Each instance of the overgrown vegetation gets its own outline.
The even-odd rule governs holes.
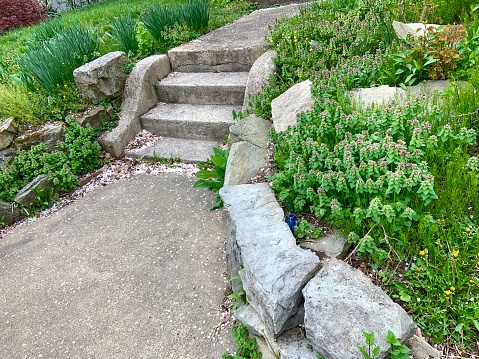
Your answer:
[[[288,211],[308,212],[342,230],[353,245],[353,254],[367,261],[378,282],[409,311],[423,331],[436,343],[456,344],[465,354],[479,351],[475,341],[479,336],[479,228],[477,127],[479,96],[473,86],[454,83],[444,95],[428,99],[413,99],[403,103],[392,103],[383,108],[357,108],[346,95],[346,90],[385,84],[406,86],[427,79],[464,79],[477,85],[478,22],[474,11],[468,17],[465,2],[435,2],[432,11],[422,11],[426,5],[416,1],[416,13],[426,13],[425,21],[436,23],[445,18],[461,20],[462,25],[455,25],[432,31],[425,37],[402,43],[392,35],[391,22],[413,14],[411,1],[400,6],[394,1],[326,0],[304,8],[299,16],[279,21],[272,30],[268,45],[277,51],[276,72],[270,79],[270,86],[252,100],[255,112],[266,118],[270,117],[270,101],[295,83],[308,79],[313,80],[313,95],[317,100],[311,112],[301,115],[298,125],[282,133],[273,133],[275,173],[270,179],[280,201]]]

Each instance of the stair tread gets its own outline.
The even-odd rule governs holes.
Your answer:
[[[235,111],[239,112],[242,108],[241,106],[233,105],[204,105],[186,104],[164,103],[160,103],[141,116],[142,122],[165,121],[178,122],[182,121],[189,122],[199,122],[234,123],[232,112]]]
[[[222,141],[215,141],[197,140],[168,137],[161,137],[157,142],[143,149],[134,151],[125,151],[125,155],[134,158],[155,159],[153,158],[166,159],[179,159],[183,162],[187,163],[206,162],[213,153],[213,147],[217,147],[221,145]]]
[[[203,86],[208,87],[241,87],[245,86],[248,79],[248,72],[220,72],[216,73],[212,72],[192,73],[178,72],[174,73],[160,81],[159,86],[170,86],[193,87]]]

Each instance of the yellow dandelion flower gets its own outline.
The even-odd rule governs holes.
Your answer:
[[[459,251],[455,250],[452,254],[454,258],[457,258],[459,255]]]
[[[422,270],[421,267],[416,267],[416,271],[420,272]]]
[[[309,48],[311,49],[308,51],[313,52],[313,48]]]
[[[471,229],[471,228],[468,227],[465,229],[466,233],[470,233]]]
[[[474,282],[473,278],[472,280],[471,278],[469,281],[470,284],[473,284]]]
[[[444,294],[447,296],[449,296],[453,293],[449,290],[445,290],[447,291],[444,291]]]
[[[451,292],[454,292],[455,291],[455,287],[453,286],[450,287]]]

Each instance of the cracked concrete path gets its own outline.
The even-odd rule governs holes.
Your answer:
[[[0,358],[180,358],[185,359],[220,358],[222,351],[233,346],[229,331],[212,342],[208,337],[219,320],[217,314],[226,287],[224,250],[225,232],[225,214],[223,210],[210,212],[213,195],[210,191],[193,189],[194,179],[173,174],[153,175],[135,175],[131,180],[113,184],[97,189],[52,215],[15,229],[0,240]]]

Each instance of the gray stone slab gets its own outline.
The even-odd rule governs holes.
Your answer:
[[[140,117],[142,128],[161,136],[205,140],[221,140],[228,135],[229,127],[235,123],[232,116],[233,111],[241,111],[241,107],[232,105],[205,105],[173,104],[161,103]]]
[[[213,147],[218,147],[222,145],[221,141],[206,141],[166,137],[162,137],[155,144],[138,151],[126,151],[125,155],[134,158],[143,158],[148,160],[161,159],[179,159],[184,163],[206,162],[213,153]]]
[[[394,100],[400,100],[406,98],[406,91],[401,88],[391,87],[387,85],[383,85],[378,87],[370,88],[356,89],[349,92],[349,95],[354,103],[362,107],[369,107],[375,105],[386,105]]]
[[[224,261],[225,211],[208,211],[213,195],[210,191],[193,189],[195,179],[176,175],[136,175],[130,180],[98,188],[79,200],[48,217],[20,227],[5,235],[0,242],[0,314],[1,358],[96,358],[100,359],[159,358],[205,359],[220,358],[224,349],[235,347],[229,331],[222,332],[220,337],[213,341],[208,338],[221,319],[215,315],[222,301],[227,283],[223,273],[227,269]]]
[[[276,132],[281,132],[285,131],[290,127],[296,125],[298,117],[301,113],[311,110],[314,102],[311,96],[311,86],[312,84],[310,80],[306,80],[293,86],[272,101],[271,105],[273,125]]]
[[[242,258],[243,268],[239,273],[249,302],[253,309],[258,313],[265,324],[266,330],[276,336],[282,333],[288,320],[298,312],[298,308],[302,301],[301,291],[304,286],[314,275],[319,267],[319,259],[311,252],[299,248],[288,226],[283,220],[283,212],[276,200],[274,194],[267,183],[254,184],[223,187],[219,192],[235,226],[236,241]]]
[[[248,77],[248,72],[222,72],[220,73],[175,73],[161,81],[157,90],[159,101],[170,103],[205,104],[217,104],[242,105],[244,97],[245,88]]]
[[[410,355],[411,353],[415,359],[438,359],[441,357],[441,353],[426,342],[423,338],[413,335],[405,344],[411,349]]]
[[[298,328],[294,328],[285,332],[281,336],[277,338],[276,344],[277,350],[279,354],[280,359],[317,359],[319,354],[307,340],[304,335],[302,331]]]
[[[170,50],[168,54],[174,71],[188,72],[249,71],[253,63],[265,50],[265,38],[269,33],[269,26],[274,24],[277,19],[285,16],[289,17],[299,13],[299,4],[275,8],[258,10],[230,24],[215,30],[197,39]]]
[[[263,119],[255,115],[250,115],[243,120],[235,122],[230,128],[230,133],[228,139],[228,144],[229,148],[233,144],[240,141],[245,141],[250,143],[258,147],[266,148],[269,140],[269,132],[272,125],[271,121]]]
[[[320,258],[341,258],[346,255],[347,252],[350,247],[350,243],[348,243],[347,239],[344,235],[339,232],[336,232],[320,237],[316,239],[308,240],[300,243],[300,246],[305,249],[309,249],[311,250],[320,256]]]
[[[260,56],[254,63],[249,73],[248,81],[247,81],[245,93],[245,98],[243,104],[243,110],[247,110],[251,108],[248,103],[251,98],[261,92],[264,87],[269,84],[269,77],[274,73],[276,66],[273,60],[276,56],[276,51],[270,50]]]
[[[267,148],[257,146],[245,141],[241,141],[239,142],[235,142],[231,147],[228,159],[224,182],[225,186],[230,186],[234,185],[245,184],[254,177],[260,174],[261,170],[269,166],[267,158],[268,152]]]
[[[361,331],[374,332],[377,345],[381,348],[379,359],[385,358],[390,345],[386,340],[388,330],[392,331],[400,342],[405,342],[414,334],[416,326],[406,312],[359,270],[354,269],[344,262],[335,259],[323,260],[323,267],[318,273],[305,287],[303,291],[305,302],[305,325],[307,338],[318,352],[326,359],[355,359],[363,357],[357,348],[358,345],[365,345],[365,339]]]
[[[30,207],[31,204],[34,200],[37,195],[39,190],[44,190],[49,191],[54,188],[53,182],[49,179],[47,174],[43,174],[36,177],[33,181],[29,182],[26,186],[19,191],[15,197],[14,201],[26,207]]]
[[[2,150],[8,147],[12,142],[15,137],[17,130],[14,124],[14,118],[8,118],[1,121],[0,122],[0,150]]]

